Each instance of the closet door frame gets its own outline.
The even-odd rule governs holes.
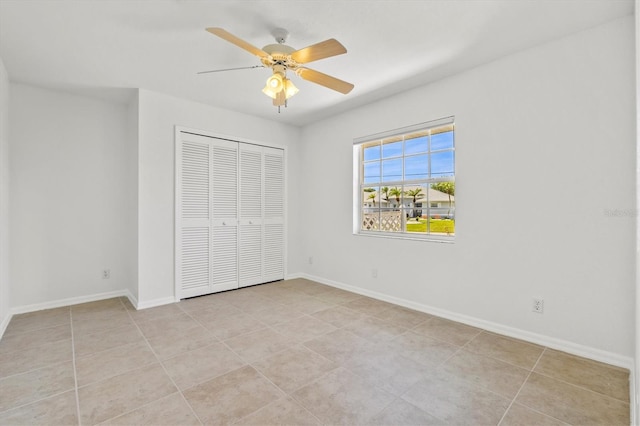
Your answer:
[[[258,146],[279,149],[283,151],[283,171],[284,175],[283,212],[284,231],[283,242],[283,276],[286,280],[288,273],[287,259],[288,249],[288,228],[287,224],[288,198],[288,184],[287,180],[288,172],[288,154],[286,146],[275,143],[259,141],[198,129],[175,125],[174,130],[174,228],[174,297],[176,301],[180,300],[182,289],[180,288],[181,280],[179,275],[180,271],[177,265],[178,254],[178,240],[180,233],[180,227],[182,222],[181,209],[177,199],[179,199],[178,176],[182,169],[180,162],[181,156],[179,152],[181,146],[182,134],[187,133],[205,137]]]

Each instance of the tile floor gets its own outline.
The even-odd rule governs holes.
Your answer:
[[[124,297],[14,316],[0,342],[0,424],[116,424],[189,425],[193,424],[294,425],[420,425],[443,424],[470,425],[629,425],[629,387],[627,370],[580,358],[299,278],[189,300],[137,312]]]

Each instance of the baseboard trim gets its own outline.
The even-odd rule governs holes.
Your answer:
[[[479,328],[499,334],[522,340],[593,360],[628,369],[634,375],[634,365],[633,358],[589,347],[572,342],[523,330],[438,308],[372,291],[316,276],[302,273],[299,277],[314,281],[334,287],[395,304]]]
[[[10,311],[9,311],[5,317],[6,318],[3,318],[1,323],[0,324],[0,340],[4,334],[9,323],[13,315]]]
[[[10,312],[13,315],[61,307],[102,300],[117,297],[127,297],[131,299],[132,296],[128,290],[119,290],[115,291],[107,292],[83,296],[69,298],[46,302],[39,303],[12,308]]]
[[[173,303],[177,302],[176,298],[172,297],[166,297],[164,298],[160,298],[142,302],[136,302],[135,306],[137,310],[146,309]]]

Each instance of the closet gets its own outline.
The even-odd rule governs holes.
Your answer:
[[[175,267],[176,295],[179,299],[284,279],[284,149],[275,148],[203,135],[179,129],[176,133],[176,205]]]

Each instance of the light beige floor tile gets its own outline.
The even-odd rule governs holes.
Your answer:
[[[395,338],[408,330],[406,328],[392,324],[374,317],[369,316],[360,320],[352,322],[344,326],[343,329],[347,330],[357,335],[373,342],[379,342],[388,341]]]
[[[363,296],[360,297],[345,303],[342,303],[342,305],[350,309],[369,315],[373,315],[380,314],[384,311],[394,306],[393,304],[375,299]]]
[[[451,344],[416,333],[412,331],[407,331],[385,344],[405,357],[406,357],[429,367],[434,368],[440,365],[459,349],[459,347]]]
[[[462,350],[455,354],[440,367],[445,371],[464,380],[469,381],[478,386],[489,390],[510,399],[514,398],[529,374],[529,370],[524,369],[492,358]]]
[[[18,333],[22,333],[37,330],[43,328],[49,328],[58,325],[63,325],[70,324],[70,307],[62,307],[51,309],[43,310],[21,314],[14,315],[6,329],[4,335],[7,336]]]
[[[122,309],[124,306],[119,298],[112,298],[78,304],[71,305],[72,313],[77,314],[86,312],[95,314],[100,313],[104,313]]]
[[[95,333],[74,335],[74,345],[76,357],[81,357],[89,355],[93,353],[98,352],[133,343],[143,341],[143,337],[136,326],[132,324],[117,328],[101,331]]]
[[[257,315],[261,312],[276,309],[282,305],[279,301],[265,297],[260,296],[259,299],[253,299],[241,302],[236,303],[233,305],[245,313]]]
[[[291,337],[286,336],[270,329],[265,329],[254,332],[245,334],[228,339],[224,341],[232,350],[243,358],[246,362],[252,362],[271,355],[297,344],[297,341]]]
[[[325,424],[342,425],[367,424],[370,420],[384,409],[394,398],[390,394],[370,386],[358,377],[344,369],[340,368],[331,372],[322,378],[294,392],[291,396]]]
[[[362,351],[358,351],[348,360],[341,365],[346,369],[360,377],[362,381],[370,386],[379,388],[389,393],[399,396],[427,375],[432,369],[410,359],[404,357],[397,352],[389,349],[385,346],[381,345],[377,345],[368,348]]]
[[[303,295],[289,298],[282,298],[281,303],[294,307],[298,310],[304,313],[308,314],[312,314],[319,311],[329,308],[336,305],[318,299],[312,296]]]
[[[298,340],[298,341],[303,342],[320,336],[335,330],[337,328],[326,322],[308,315],[306,315],[301,317],[273,326],[275,330],[282,334]]]
[[[272,382],[285,392],[290,393],[299,388],[322,376],[331,370],[337,368],[337,364],[302,346],[297,346],[285,350],[279,353],[251,364]]]
[[[78,386],[84,386],[94,382],[102,380],[157,362],[156,357],[144,341],[133,343],[98,352],[76,359],[76,373]]]
[[[149,339],[168,334],[177,335],[189,329],[196,327],[198,324],[192,317],[184,313],[168,317],[164,317],[153,320],[136,322],[138,326],[146,338]]]
[[[172,357],[181,353],[197,349],[218,342],[218,339],[213,336],[210,332],[200,325],[194,327],[177,333],[164,334],[153,338],[148,339],[149,344],[160,359],[166,359]]]
[[[208,424],[226,424],[234,422],[283,397],[282,393],[250,366],[245,366],[184,391],[185,397],[203,423]]]
[[[122,311],[94,316],[87,314],[80,317],[73,315],[73,319],[72,323],[74,336],[83,336],[89,334],[93,334],[102,331],[106,331],[128,326],[134,326],[134,324],[126,310],[122,308]]]
[[[435,317],[418,325],[412,329],[412,331],[456,345],[461,346],[467,343],[483,330],[476,328],[452,321]]]
[[[189,316],[197,321],[204,326],[210,323],[214,327],[218,323],[231,317],[235,317],[245,315],[239,308],[229,304],[225,304],[214,308],[200,309],[186,310]]]
[[[291,306],[278,303],[266,309],[251,314],[254,318],[270,326],[275,326],[282,323],[299,318],[305,315],[304,313],[296,309],[295,306]]]
[[[0,412],[26,404],[64,392],[73,389],[75,385],[74,379],[73,366],[72,362],[63,362],[9,377],[0,380]]]
[[[242,367],[246,363],[238,356],[221,343],[214,343],[214,344],[193,350],[163,361],[163,365],[178,387],[183,390],[228,372]]]
[[[607,395],[625,402],[629,402],[629,371],[621,368],[608,365],[595,361],[589,360],[555,350],[546,349],[535,369],[536,372]]]
[[[59,340],[61,341],[50,342],[31,349],[0,354],[0,378],[22,373],[49,365],[72,360],[72,344],[71,340]]]
[[[153,426],[200,425],[201,424],[180,393],[175,393],[150,403],[128,413],[106,421],[99,424],[103,425],[142,426],[146,425]]]
[[[492,357],[517,366],[531,370],[542,353],[544,349],[544,347],[519,340],[484,331],[471,340],[465,347],[466,350],[476,353]]]
[[[340,290],[333,287],[312,281],[304,279],[300,279],[300,281],[293,282],[286,288],[295,290],[312,296],[334,290]]]
[[[366,317],[366,314],[339,305],[324,310],[313,313],[312,316],[328,323],[335,327],[340,328],[350,323]]]
[[[340,304],[347,303],[360,298],[361,296],[357,294],[339,289],[320,289],[320,291],[313,292],[311,293],[307,293],[322,301],[333,304]]]
[[[399,306],[393,306],[390,308],[382,311],[374,315],[376,318],[381,319],[392,324],[406,328],[411,328],[432,318],[433,316],[425,313]]]
[[[312,414],[301,406],[290,397],[286,397],[273,402],[250,415],[242,419],[234,424],[252,426],[279,425],[312,426],[320,426],[321,424]]]
[[[539,426],[566,426],[567,424],[561,421],[548,416],[516,403],[514,403],[509,409],[499,426],[530,426],[534,425]]]
[[[237,336],[266,328],[265,324],[245,313],[241,313],[236,315],[222,318],[214,322],[200,323],[217,338],[221,340],[225,340]]]
[[[214,310],[223,307],[228,306],[228,304],[220,300],[216,299],[216,294],[204,296],[181,300],[177,305],[180,309],[187,313],[200,310],[206,309],[210,309]]]
[[[441,419],[450,424],[487,425],[497,425],[510,404],[510,400],[484,389],[476,387],[469,383],[441,371],[440,370],[419,382],[406,392],[401,398],[405,400],[437,418]]]
[[[0,413],[0,424],[5,425],[55,425],[62,426],[78,424],[76,404],[75,390],[71,390],[15,409]]]
[[[183,310],[179,308],[177,303],[168,304],[156,307],[138,310],[130,311],[129,312],[134,321],[138,322],[147,321],[151,321],[156,320],[162,318],[171,317],[184,314]]]
[[[50,343],[58,341],[71,339],[71,329],[70,325],[66,324],[48,328],[44,328],[22,333],[2,337],[0,341],[0,354],[17,351],[22,351],[36,348],[44,344]]]
[[[95,424],[121,415],[164,397],[177,391],[167,375],[159,364],[153,364],[148,366],[79,388],[78,393],[81,418],[81,424]]]
[[[516,402],[570,424],[581,425],[628,425],[630,421],[629,404],[588,390],[535,373],[532,373],[517,397]]]
[[[390,404],[380,413],[373,418],[367,423],[372,426],[388,426],[392,425],[397,426],[424,426],[437,425],[439,426],[444,424],[443,420],[438,419],[407,402],[401,399],[396,399]]]
[[[371,342],[343,329],[339,329],[315,339],[305,342],[304,346],[325,357],[336,362],[341,363],[349,359],[356,353],[372,345]]]

